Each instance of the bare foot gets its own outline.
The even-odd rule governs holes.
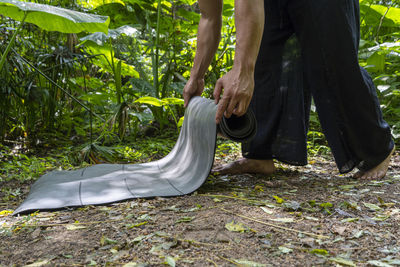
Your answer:
[[[360,171],[357,172],[354,176],[354,178],[369,180],[373,180],[382,179],[386,175],[389,165],[391,157],[395,151],[395,146],[393,149],[386,159],[383,161],[377,166],[370,170],[364,172]]]
[[[242,158],[242,159],[220,166],[213,168],[211,172],[217,172],[221,174],[232,174],[251,173],[268,174],[272,174],[275,170],[275,168],[273,160],[261,160]]]

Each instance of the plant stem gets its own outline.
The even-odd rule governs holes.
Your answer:
[[[154,85],[156,92],[156,97],[159,98],[159,83],[158,78],[159,58],[159,43],[160,29],[160,25],[161,5],[161,0],[158,0],[157,11],[157,20],[156,33],[155,50],[156,48],[155,55],[155,63],[153,67]]]
[[[1,71],[5,62],[6,58],[14,43],[17,35],[22,27],[26,18],[27,14],[25,11],[24,16],[18,27],[15,31],[9,43],[6,48],[5,52],[2,54],[0,62],[0,71]]]

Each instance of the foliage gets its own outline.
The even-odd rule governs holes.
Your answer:
[[[400,75],[400,4],[396,1],[384,1],[360,0],[361,18],[360,63],[372,76],[374,82],[377,86],[377,91],[383,112],[385,118],[392,127],[392,133],[397,143],[400,141]]]
[[[53,1],[45,0],[24,3],[12,0],[0,0],[0,14],[7,15],[0,18],[0,49],[4,52],[10,43],[9,55],[2,53],[5,62],[0,74],[0,138],[3,143],[18,140],[26,142],[31,146],[41,142],[41,138],[46,132],[55,139],[68,138],[81,144],[79,154],[88,161],[93,161],[89,155],[95,155],[98,161],[116,160],[108,151],[115,148],[106,148],[127,140],[131,141],[141,134],[148,135],[150,129],[163,129],[177,125],[182,121],[183,110],[181,97],[184,85],[189,77],[195,51],[197,28],[200,17],[197,1],[191,0],[106,0]],[[399,89],[400,51],[400,5],[394,1],[360,0],[361,20],[360,64],[372,74],[385,117],[392,127],[394,136],[398,142],[400,135],[400,93]],[[224,5],[221,43],[206,75],[204,96],[211,97],[216,80],[232,68],[234,55],[235,33],[233,14],[234,0],[226,0]],[[328,149],[314,110],[311,117],[308,145],[312,155],[326,153]],[[23,17],[23,13],[27,14],[24,24],[19,22]],[[78,23],[82,19],[86,22]]]

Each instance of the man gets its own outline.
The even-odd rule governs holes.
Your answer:
[[[245,113],[250,103],[258,121],[258,129],[256,137],[242,149],[245,158],[214,170],[226,173],[239,173],[248,172],[269,174],[275,170],[272,158],[294,164],[301,165],[306,163],[306,153],[295,154],[298,149],[304,147],[308,121],[308,90],[314,98],[321,124],[340,172],[345,173],[356,167],[360,170],[355,177],[366,179],[380,179],[386,175],[391,155],[394,151],[394,145],[388,124],[383,120],[373,83],[366,71],[359,67],[357,56],[359,36],[359,11],[358,0],[343,0],[339,1],[325,0],[235,0],[236,40],[235,60],[232,70],[217,81],[214,92],[215,101],[218,105],[215,122],[219,123],[223,115],[229,117],[233,114],[240,116]],[[204,75],[218,46],[221,26],[222,0],[199,0],[199,6],[202,14],[198,31],[198,45],[190,78],[184,89],[185,106],[192,97],[201,94],[204,88]],[[301,50],[301,67],[296,70],[299,83],[283,86],[282,77],[284,73],[283,60],[285,47],[291,35],[296,37]],[[254,82],[256,84],[253,98]]]

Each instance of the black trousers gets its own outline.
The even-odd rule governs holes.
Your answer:
[[[255,159],[275,159],[295,165],[303,165],[307,163],[306,141],[311,98],[313,98],[322,128],[334,156],[338,168],[341,173],[350,172],[355,166],[364,171],[373,168],[385,159],[394,147],[389,125],[383,120],[375,87],[370,76],[358,63],[359,23],[359,0],[265,0],[265,10],[266,18],[263,38],[255,69],[255,90],[250,107],[256,115],[258,126],[257,134],[250,143],[243,144],[242,148],[244,157]]]

